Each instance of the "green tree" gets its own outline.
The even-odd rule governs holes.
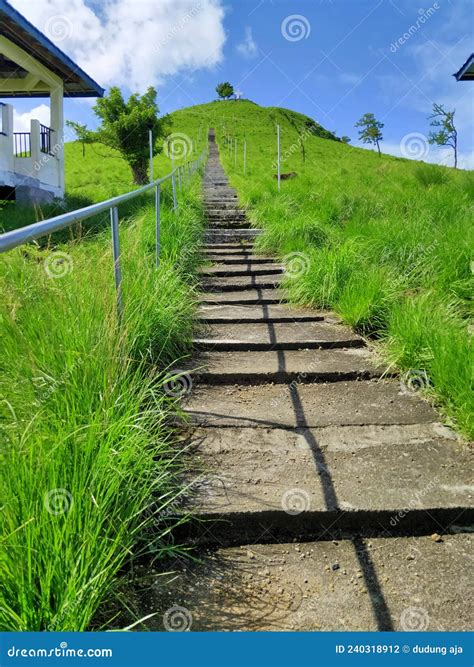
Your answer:
[[[227,99],[231,97],[234,93],[234,89],[232,85],[228,82],[225,82],[218,84],[215,89],[220,99]]]
[[[349,144],[351,140],[351,138],[346,135],[343,135],[340,139],[342,143]]]
[[[454,124],[455,109],[447,112],[441,104],[433,103],[432,114],[428,117],[431,121],[430,126],[440,129],[430,132],[427,142],[440,146],[447,146],[452,148],[454,152],[454,168],[457,168],[457,161],[458,157],[457,150],[457,131]]]
[[[164,137],[169,123],[169,116],[158,117],[159,111],[156,100],[157,93],[153,87],[149,87],[145,94],[141,96],[137,93],[133,94],[125,101],[121,91],[118,87],[112,87],[107,96],[98,100],[94,107],[95,114],[101,119],[102,124],[97,133],[98,140],[105,144],[119,151],[130,166],[136,184],[146,184],[148,180],[149,142],[149,128],[153,131],[154,144],[153,149],[154,156],[158,153],[158,140]]]
[[[85,147],[87,143],[89,144],[96,140],[95,134],[92,130],[88,129],[87,125],[76,122],[70,120],[66,120],[66,126],[73,130],[77,138],[77,140],[81,142],[82,146],[82,154],[84,158],[86,153]]]
[[[384,126],[383,122],[377,121],[373,113],[366,113],[361,118],[354,126],[362,128],[359,132],[359,137],[363,143],[370,143],[376,145],[380,157],[381,153],[379,143],[383,140],[382,129]]]

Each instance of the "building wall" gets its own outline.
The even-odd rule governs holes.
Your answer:
[[[13,44],[3,36],[0,36],[0,52],[28,71],[28,77],[20,79],[0,79],[0,98],[3,92],[15,92],[22,96],[27,96],[28,92],[40,90],[49,91],[51,111],[51,127],[54,131],[52,138],[52,155],[43,154],[40,149],[40,126],[37,120],[31,120],[31,158],[15,158],[13,139],[13,105],[5,105],[0,108],[2,115],[2,131],[6,136],[0,135],[0,183],[14,187],[32,183],[35,187],[46,190],[58,197],[64,197],[64,144],[63,135],[64,131],[63,104],[63,83],[60,78],[17,46]]]
[[[24,186],[44,190],[56,197],[64,197],[64,166],[62,140],[56,141],[56,131],[52,134],[52,155],[41,152],[40,126],[39,121],[32,119],[30,129],[31,157],[17,158],[14,154],[13,119],[13,107],[9,105],[1,106],[2,114],[2,133],[0,137],[0,185],[6,185],[12,187]]]

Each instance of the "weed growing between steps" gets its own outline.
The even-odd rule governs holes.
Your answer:
[[[257,242],[259,250],[284,257],[297,252],[286,285],[294,302],[335,310],[358,331],[379,337],[388,362],[401,368],[407,389],[420,386],[433,396],[462,431],[468,434],[474,434],[472,387],[472,300],[474,277],[472,267],[474,174],[374,153],[308,134],[297,118],[291,123],[285,119],[284,110],[264,109],[246,102],[214,105],[203,105],[174,113],[176,129],[192,133],[200,122],[214,126],[224,167],[256,227],[265,230]],[[296,178],[282,182],[279,194],[275,178],[276,138],[275,121],[281,125],[283,173],[296,172]],[[226,134],[237,138],[237,163],[225,140]],[[247,142],[247,177],[243,175],[243,141]]]
[[[0,494],[2,499],[0,557],[0,630],[86,630],[101,607],[106,607],[115,594],[120,567],[145,551],[160,557],[174,550],[166,535],[173,521],[166,509],[179,493],[180,456],[167,423],[176,410],[175,400],[163,393],[163,370],[190,348],[194,316],[193,283],[198,258],[195,251],[204,227],[199,199],[200,179],[196,177],[188,193],[182,196],[180,214],[175,217],[166,202],[162,210],[162,253],[159,271],[154,268],[154,210],[150,200],[132,219],[121,221],[122,264],[125,317],[122,330],[117,327],[110,234],[107,229],[83,241],[49,249],[27,246],[0,257],[1,309],[1,449]]]

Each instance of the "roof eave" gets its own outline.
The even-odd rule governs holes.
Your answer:
[[[474,66],[474,53],[468,57],[466,61],[457,72],[453,74],[457,81],[474,80],[474,71],[467,73],[468,69]]]
[[[65,90],[65,97],[103,97],[105,90],[52,42],[25,18],[4,0],[0,0],[0,15],[4,14],[22,30],[28,33],[31,37],[41,48],[46,50],[58,63],[60,67],[68,69],[81,80],[81,83],[84,87],[84,92],[80,91],[69,91]],[[67,87],[67,78],[64,76],[65,83]],[[39,97],[40,95],[32,94],[31,96]],[[34,44],[31,49],[34,51]]]

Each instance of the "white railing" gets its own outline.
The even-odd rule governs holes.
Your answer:
[[[50,218],[0,235],[0,253],[8,251],[19,246],[50,234],[92,217],[106,210],[110,210],[115,282],[118,317],[121,321],[123,315],[122,282],[120,258],[119,223],[119,205],[154,189],[155,193],[156,264],[159,267],[161,230],[160,219],[161,197],[161,185],[171,179],[172,186],[173,208],[176,214],[178,210],[177,187],[181,189],[203,162],[207,154],[207,149],[203,151],[197,159],[176,167],[167,175],[131,192],[79,209]]]
[[[0,177],[4,184],[12,187],[37,183],[39,188],[51,192],[56,196],[63,196],[63,177],[64,163],[62,153],[62,138],[54,130],[42,124],[37,119],[30,119],[30,131],[15,132],[13,125],[13,107],[8,104],[0,104]],[[53,136],[58,138],[53,142]]]

